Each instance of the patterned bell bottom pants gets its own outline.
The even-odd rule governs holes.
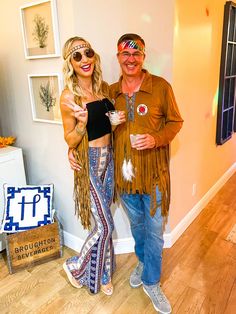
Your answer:
[[[112,234],[114,227],[113,219],[111,213],[110,208],[113,196],[114,176],[114,171],[112,154],[112,150],[111,146],[106,146],[104,147],[89,147],[89,157],[90,187],[91,210],[94,223],[92,229],[84,243],[80,253],[78,256],[73,256],[66,261],[67,266],[73,276],[78,282],[78,283],[88,287],[91,293],[97,293],[100,289],[100,285],[109,283],[110,280],[115,268],[114,252],[112,240]]]

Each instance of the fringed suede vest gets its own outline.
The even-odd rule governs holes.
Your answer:
[[[82,140],[74,151],[74,155],[76,160],[81,167],[80,171],[74,171],[74,193],[75,209],[75,213],[79,216],[81,220],[81,224],[83,225],[84,229],[90,229],[91,225],[90,217],[91,215],[90,187],[89,169],[88,148],[88,136],[87,131],[83,137]],[[75,102],[80,105],[79,97],[75,97]]]
[[[157,207],[161,206],[162,214],[165,218],[168,214],[170,199],[170,185],[169,162],[169,143],[180,130],[183,121],[179,113],[172,89],[169,83],[162,78],[149,74],[147,70],[143,70],[146,74],[139,91],[135,95],[135,100],[132,106],[133,116],[133,120],[129,118],[131,108],[127,102],[127,96],[122,93],[121,82],[123,77],[116,83],[110,86],[110,96],[113,100],[116,109],[125,111],[127,122],[117,126],[114,132],[114,149],[115,183],[116,193],[122,194],[125,193],[131,194],[136,193],[151,195],[151,204],[150,213],[152,216],[155,214]],[[132,149],[130,142],[130,134],[149,134],[154,137],[156,144],[156,148],[142,150]],[[128,162],[129,158],[133,165],[135,177],[130,181],[125,180],[122,174],[122,165],[125,158]],[[157,204],[155,190],[157,185],[162,195],[161,204]]]
[[[140,194],[151,194],[151,204],[150,213],[152,217],[155,214],[157,207],[161,206],[163,216],[167,216],[170,202],[170,185],[169,162],[169,145],[164,146],[153,149],[143,150],[139,151],[131,148],[129,134],[141,134],[148,133],[148,131],[141,128],[135,128],[132,126],[129,127],[129,123],[126,123],[126,125],[118,127],[114,132],[114,141],[113,145],[114,147],[115,183],[116,191],[120,194],[126,193],[131,194],[139,193]],[[121,169],[124,159],[129,160],[130,158],[134,168],[135,177],[132,180],[132,182],[124,180]],[[156,193],[155,191],[157,185],[162,195],[161,205],[156,203]]]

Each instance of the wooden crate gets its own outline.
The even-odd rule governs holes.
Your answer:
[[[32,229],[27,231],[11,234],[5,235],[6,243],[8,266],[10,274],[14,273],[19,270],[34,266],[35,265],[43,263],[62,256],[62,236],[61,229],[59,224],[56,220],[54,223]]]

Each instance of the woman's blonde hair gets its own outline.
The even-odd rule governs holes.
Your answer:
[[[83,90],[79,84],[78,83],[78,79],[71,63],[71,54],[68,55],[71,49],[74,42],[77,41],[82,41],[91,48],[91,47],[90,43],[81,37],[76,36],[68,39],[64,45],[63,48],[62,52],[64,60],[63,71],[65,88],[69,89],[72,93],[76,95],[81,99],[82,97],[86,99],[86,96]],[[95,52],[94,59],[95,57],[95,63],[94,70],[92,76],[92,87],[94,95],[95,96],[99,98],[105,96],[103,91],[102,88],[102,74],[99,55]]]

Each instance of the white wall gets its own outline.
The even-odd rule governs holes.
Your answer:
[[[67,148],[64,142],[62,126],[32,121],[30,101],[27,78],[27,74],[32,74],[56,72],[61,72],[62,62],[61,58],[26,60],[24,56],[19,7],[32,1],[12,0],[10,1],[1,1],[0,22],[0,129],[4,136],[13,135],[17,137],[16,145],[23,148],[28,184],[55,183],[55,207],[66,232],[80,238],[84,238],[85,234],[78,221],[74,216],[74,206],[72,198],[73,180],[73,175],[67,160]],[[146,1],[140,0],[100,0],[85,2],[74,0],[58,0],[57,3],[61,46],[71,36],[78,35],[87,38],[102,57],[104,79],[110,83],[115,81],[119,76],[119,68],[116,61],[116,41],[123,33],[130,32],[138,33],[143,36],[146,42],[148,56],[146,62],[146,67],[155,74],[160,74],[171,81],[172,77],[172,51],[174,23],[173,18],[174,11],[173,0],[150,0]],[[113,211],[116,230],[113,238],[118,239],[130,237],[130,233],[127,218],[122,209],[113,206]]]

